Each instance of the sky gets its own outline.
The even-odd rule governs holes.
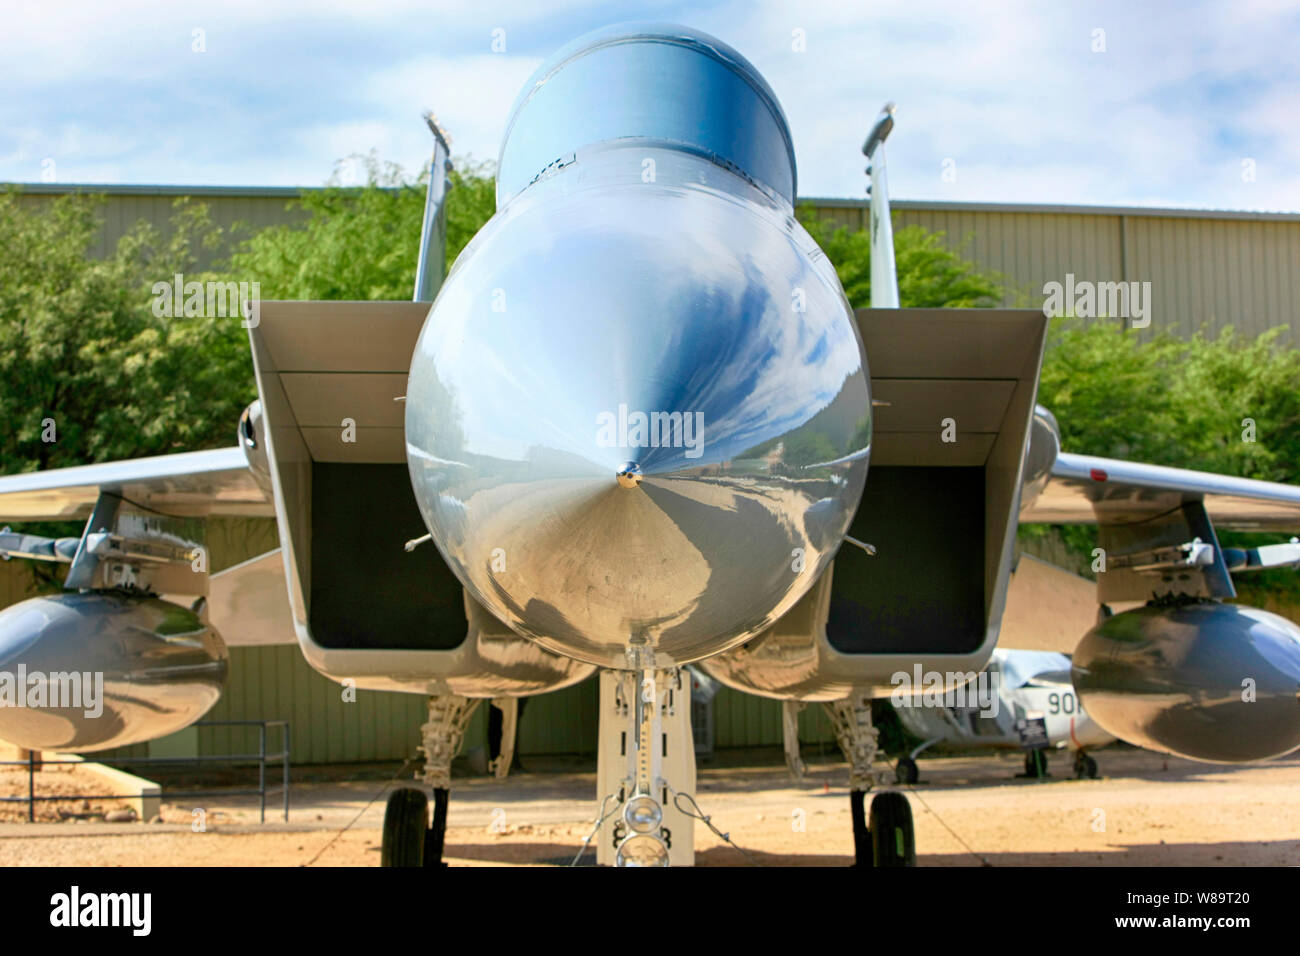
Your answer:
[[[493,161],[514,95],[547,54],[590,29],[631,19],[678,22],[712,33],[747,56],[774,88],[793,129],[801,196],[861,198],[865,183],[860,145],[885,100],[897,103],[897,120],[887,148],[891,195],[907,199],[1300,211],[1300,3],[1263,0],[1170,3],[1099,0],[840,2],[595,3],[567,0],[504,3],[497,0],[229,0],[217,3],[67,2],[0,0],[5,28],[0,34],[0,181],[207,185],[321,185],[346,156],[370,151],[413,172],[429,159],[430,139],[420,114],[432,108],[451,136],[453,156]]]

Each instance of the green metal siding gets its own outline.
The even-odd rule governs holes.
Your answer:
[[[199,194],[191,197],[191,205],[201,203],[207,206],[212,222],[223,229],[223,241],[214,249],[195,248],[196,270],[210,269],[228,255],[232,241],[245,238],[268,226],[300,222],[306,215],[301,209],[288,209],[287,205],[300,191],[277,191],[270,195],[241,195],[223,191],[216,194]],[[170,234],[175,201],[185,195],[185,190],[158,189],[153,192],[105,193],[105,203],[98,212],[104,223],[90,249],[92,257],[106,257],[113,251],[119,238],[142,220],[149,223],[166,235]],[[61,193],[34,186],[26,186],[18,201],[23,205],[36,210],[44,206]],[[94,193],[115,187],[79,186],[85,193]]]
[[[295,644],[269,647],[232,648],[226,693],[204,720],[289,720],[294,764],[398,760],[413,756],[420,741],[419,727],[425,720],[425,698],[415,695],[357,690],[354,703],[343,700],[343,687],[311,669]],[[201,754],[256,753],[258,742],[255,728],[200,728],[199,747]],[[275,731],[268,738],[268,749],[279,749]]]
[[[294,764],[311,764],[399,760],[415,756],[425,715],[425,699],[419,695],[358,690],[355,703],[343,702],[341,686],[313,671],[295,646],[232,648],[230,675],[225,695],[204,720],[290,720]],[[519,725],[518,749],[521,755],[595,754],[598,723],[598,682],[593,678],[574,687],[529,699]],[[723,688],[715,699],[715,748],[782,746],[781,703]],[[256,753],[258,744],[257,730],[250,728],[201,728],[198,747],[201,754]],[[800,739],[807,744],[835,740],[821,706],[811,704],[800,715]],[[462,749],[486,746],[486,701],[475,712]],[[268,749],[277,750],[278,740],[273,732],[268,738]]]

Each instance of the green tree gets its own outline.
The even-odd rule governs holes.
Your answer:
[[[1147,461],[1158,464],[1280,482],[1300,482],[1300,352],[1282,345],[1280,328],[1246,340],[1226,326],[1211,338],[1200,332],[1186,340],[1163,334],[1144,340],[1120,321],[1054,320],[1039,386],[1039,401],[1054,411],[1061,426],[1063,447],[1072,452]]]
[[[975,266],[947,247],[944,233],[927,231],[917,225],[895,231],[895,256],[901,306],[907,307],[991,307],[1003,302],[1006,282],[1002,276],[979,272]],[[853,230],[828,220],[817,220],[815,207],[800,206],[798,218],[835,267],[850,303],[856,308],[868,307],[870,303],[870,236],[866,230]]]
[[[366,170],[366,183],[358,188],[341,185],[341,160],[325,189],[307,193],[288,206],[306,212],[304,223],[266,228],[239,244],[230,259],[227,271],[232,279],[261,282],[261,298],[312,300],[409,300],[413,290],[427,187],[427,170],[414,180],[394,163],[381,163],[373,150],[369,155],[350,157]],[[491,164],[462,159],[456,162],[449,177],[446,211],[448,266],[495,211],[495,187]]]
[[[1053,320],[1037,399],[1057,415],[1065,450],[1292,484],[1300,481],[1300,351],[1279,341],[1285,330],[1275,329],[1248,340],[1227,326],[1212,337],[1199,332],[1188,340],[1162,334],[1145,340],[1120,321],[1064,319]],[[1041,527],[1022,527],[1021,540],[1033,549],[1052,536],[1066,543],[1077,570],[1089,575],[1089,556],[1098,539],[1092,526]],[[1278,571],[1238,579],[1242,599],[1258,603],[1264,591],[1294,599],[1300,592],[1295,573]],[[1224,532],[1220,539],[1225,546],[1252,546],[1284,540],[1289,536]]]
[[[76,195],[61,197],[37,213],[12,190],[0,193],[0,353],[0,416],[8,424],[0,433],[0,475],[231,445],[238,412],[255,395],[248,367],[246,334],[238,318],[173,318],[154,314],[153,285],[181,273],[191,280],[196,250],[221,241],[203,206],[177,201],[168,237],[143,222],[124,235],[106,258],[91,258],[90,250],[101,225],[96,212],[104,197]],[[39,591],[59,590],[64,569],[38,562],[27,562]],[[25,527],[31,533],[59,536],[80,534],[78,522],[40,522]]]
[[[96,211],[103,199],[79,195],[62,196],[40,214],[21,203],[14,190],[0,195],[0,353],[0,414],[9,425],[0,435],[0,473],[7,474],[107,460],[201,449],[230,443],[239,411],[253,394],[247,367],[245,336],[239,318],[172,318],[154,315],[152,286],[182,272],[189,280],[197,249],[221,241],[203,206],[177,201],[169,237],[141,222],[102,260],[88,254],[99,227]]]

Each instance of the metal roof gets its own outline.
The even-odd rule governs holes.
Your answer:
[[[958,210],[969,212],[1042,214],[1139,216],[1166,218],[1181,218],[1292,222],[1300,221],[1300,212],[1275,212],[1242,210],[1202,209],[1186,207],[1122,206],[1096,206],[1075,204],[1004,203],[891,199],[891,207],[896,210],[933,211]],[[851,198],[800,197],[799,202],[823,207],[866,208],[870,200]]]
[[[1172,207],[978,202],[894,199],[891,207],[901,210],[958,210],[972,212],[1085,215],[1107,215],[1290,222],[1300,222],[1300,212],[1283,212]],[[0,183],[0,188],[16,186],[28,194],[60,194],[83,192],[114,195],[269,197],[293,198],[306,193],[320,191],[327,187],[175,185],[87,183]],[[855,198],[802,196],[796,201],[824,207],[865,208],[869,200]]]

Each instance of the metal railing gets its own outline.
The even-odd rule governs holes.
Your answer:
[[[200,727],[257,727],[259,732],[259,748],[257,754],[203,755],[172,757],[113,757],[102,761],[107,765],[131,764],[174,765],[210,763],[236,764],[256,760],[258,772],[258,785],[256,789],[170,790],[160,788],[159,798],[173,798],[219,796],[246,796],[255,795],[260,797],[260,822],[266,823],[267,794],[281,793],[283,818],[287,823],[289,816],[290,724],[285,720],[231,720],[201,722],[190,726]],[[32,751],[26,760],[0,762],[0,766],[26,766],[28,770],[28,796],[0,796],[0,802],[20,802],[28,804],[28,821],[35,822],[35,803],[96,799],[144,799],[153,795],[144,793],[61,794],[52,796],[38,796],[35,792],[35,776],[38,765],[81,765],[98,761],[83,759],[38,759]],[[281,764],[281,782],[277,785],[267,786],[267,764],[273,760]],[[280,727],[280,751],[273,753],[267,752],[268,728]]]

